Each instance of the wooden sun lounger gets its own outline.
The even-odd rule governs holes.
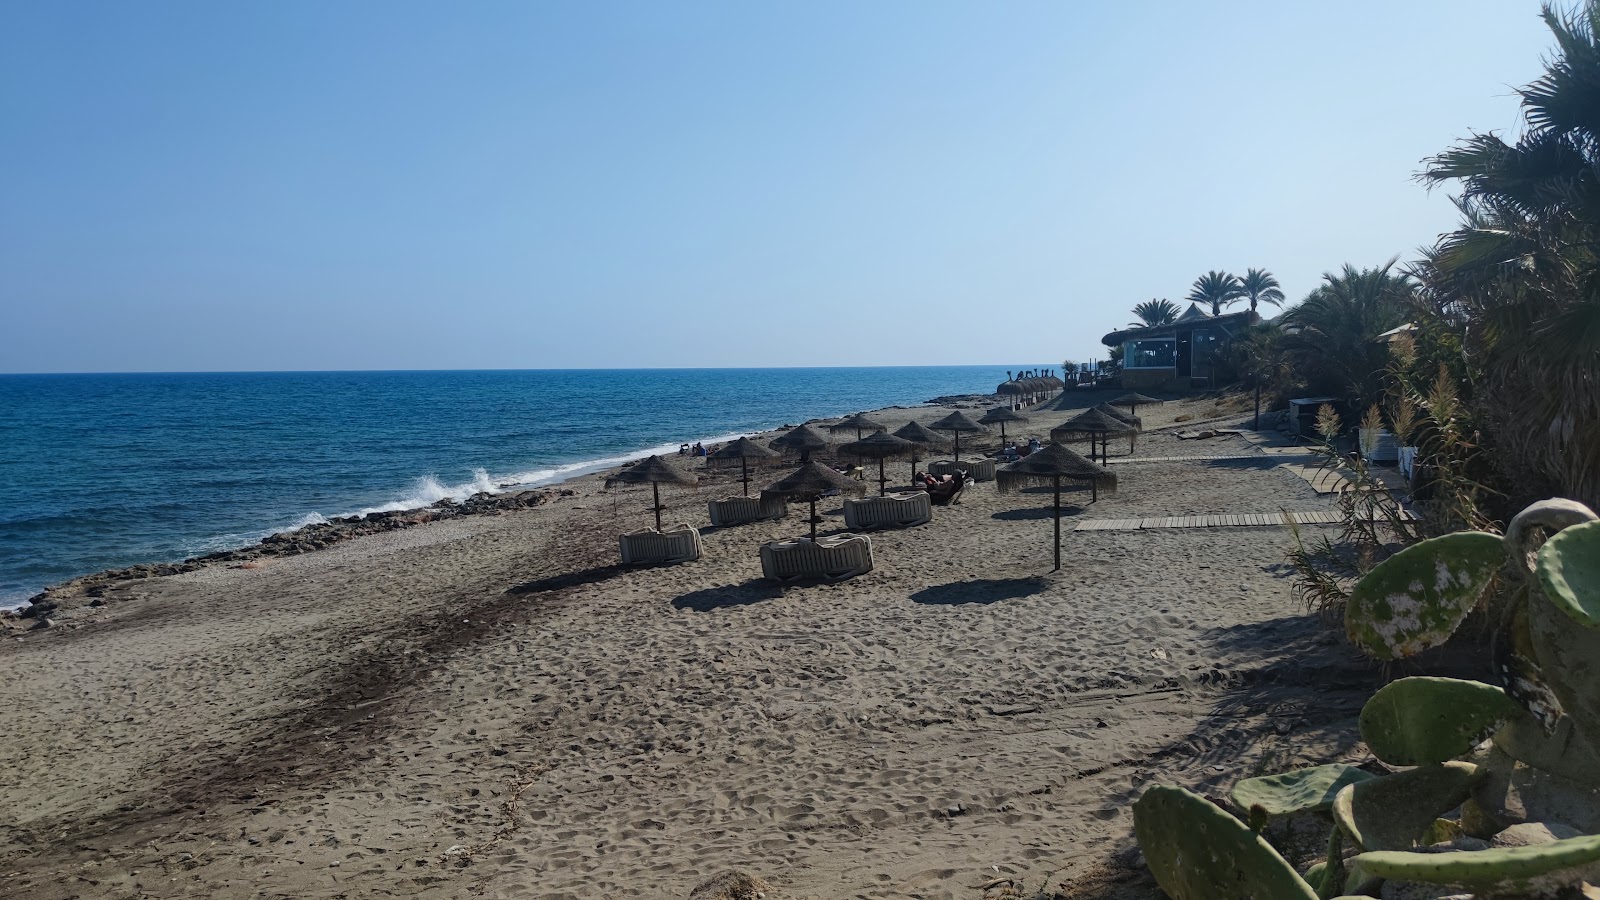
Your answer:
[[[768,579],[783,581],[812,578],[836,580],[851,577],[869,572],[874,567],[870,538],[860,535],[844,534],[820,538],[814,543],[808,540],[779,541],[763,545],[760,550],[763,574]]]
[[[759,498],[737,497],[709,502],[709,518],[713,526],[733,526],[760,520],[786,517],[788,513],[788,504],[786,499],[780,496],[763,495]]]
[[[619,538],[620,559],[624,565],[673,563],[698,560],[702,551],[701,536],[697,529],[683,523],[669,530],[660,531],[650,528],[622,534]]]
[[[932,517],[932,505],[929,495],[924,491],[896,493],[881,497],[844,500],[844,518],[846,527],[852,531],[886,527],[911,527],[928,523]]]

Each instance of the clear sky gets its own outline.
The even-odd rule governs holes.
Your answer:
[[[1516,129],[1515,87],[1535,78],[1549,42],[1533,0],[1346,0],[1342,2],[621,2],[0,2],[0,372],[1020,363],[1103,356],[1098,337],[1130,320],[1129,306],[1152,297],[1180,298],[1205,269],[1270,268],[1296,300],[1328,269],[1408,255],[1455,222],[1447,197],[1412,182],[1421,160],[1472,130]]]

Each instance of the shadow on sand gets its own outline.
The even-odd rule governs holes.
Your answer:
[[[692,610],[698,612],[708,612],[718,609],[750,605],[782,596],[784,590],[781,586],[761,578],[755,578],[739,584],[725,585],[693,591],[675,598],[672,602],[673,608]]]
[[[521,595],[589,585],[606,581],[627,571],[627,567],[621,565],[613,564],[586,569],[522,583],[506,589],[505,594]]]
[[[986,604],[1003,600],[1016,599],[1040,593],[1047,589],[1050,583],[1047,579],[1039,576],[1004,579],[977,579],[932,586],[911,594],[911,599],[917,603],[933,605],[950,605],[971,603]]]
[[[1037,507],[1003,510],[992,514],[990,518],[1001,521],[1026,521],[1044,519],[1052,519],[1055,511],[1050,507]],[[1064,504],[1062,510],[1063,519],[1078,515],[1085,511],[1085,507],[1071,506]]]

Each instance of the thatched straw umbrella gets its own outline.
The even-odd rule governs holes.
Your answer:
[[[1028,422],[1029,418],[1006,407],[994,407],[986,412],[982,417],[977,420],[982,425],[993,425],[997,424],[1000,426],[1002,443],[1006,440],[1006,424],[1012,422]]]
[[[846,477],[828,467],[816,462],[807,462],[794,472],[763,489],[763,496],[770,494],[808,502],[810,507],[810,537],[814,543],[817,537],[816,527],[820,519],[816,513],[816,503],[821,496],[834,490],[852,493],[865,493],[864,483]]]
[[[830,427],[830,432],[836,434],[841,431],[854,429],[858,440],[862,439],[863,431],[887,432],[887,425],[870,418],[864,413],[857,413],[844,419],[840,422]]]
[[[749,497],[748,487],[751,480],[749,476],[749,464],[751,460],[761,461],[777,458],[780,454],[763,446],[747,437],[741,437],[726,446],[709,454],[707,458],[709,466],[711,460],[723,461],[735,459],[739,460],[741,471],[741,482],[743,486],[743,495]]]
[[[936,431],[947,431],[952,433],[954,441],[954,460],[959,463],[959,437],[961,433],[966,432],[970,433],[983,432],[987,430],[984,426],[974,421],[959,410],[933,423],[930,427]]]
[[[918,459],[918,447],[925,447],[931,448],[942,446],[948,443],[942,436],[913,420],[894,432],[894,436],[910,441],[914,445],[911,449],[911,472],[914,480]]]
[[[657,531],[662,529],[661,513],[664,508],[660,501],[659,486],[663,483],[687,486],[696,486],[699,478],[674,467],[658,456],[653,455],[640,462],[623,469],[607,478],[604,485],[608,488],[617,483],[630,484],[648,483],[652,486],[653,502]]]
[[[1130,436],[1130,454],[1135,449],[1137,436],[1142,432],[1142,418],[1120,410],[1107,403],[1100,403],[1091,409],[1123,422],[1133,428],[1135,432]]]
[[[829,443],[827,438],[809,425],[802,424],[770,442],[769,446],[788,452],[799,453],[802,463],[809,462],[811,452],[829,447]]]
[[[1122,435],[1135,433],[1135,429],[1122,421],[1090,408],[1050,431],[1051,442],[1056,443],[1065,443],[1086,437],[1091,443],[1091,459],[1095,458],[1095,440],[1099,440],[1101,447],[1100,460],[1104,461],[1107,457],[1104,451],[1106,436],[1110,434]]]
[[[866,438],[840,446],[840,451],[847,454],[869,458],[875,458],[879,463],[880,496],[886,495],[886,484],[888,480],[884,472],[884,462],[888,457],[904,455],[913,451],[916,445],[910,441],[884,432],[877,432]]]
[[[1152,397],[1135,392],[1130,392],[1109,401],[1112,406],[1126,406],[1130,408],[1130,413],[1137,414],[1137,406],[1165,403],[1161,399]]]
[[[1029,484],[1045,483],[1053,486],[1054,532],[1054,562],[1056,571],[1061,568],[1061,483],[1063,479],[1074,482],[1088,482],[1091,486],[1093,499],[1097,501],[1099,485],[1104,484],[1114,490],[1117,476],[1108,469],[1089,460],[1059,444],[1052,444],[1019,461],[1000,468],[996,476],[998,488],[1003,492],[1009,492]]]

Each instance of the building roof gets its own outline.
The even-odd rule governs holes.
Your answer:
[[[1136,327],[1112,332],[1102,337],[1102,344],[1113,348],[1131,339],[1164,337],[1173,336],[1177,330],[1212,323],[1227,328],[1252,324],[1260,319],[1258,314],[1249,310],[1212,316],[1193,304],[1174,323],[1158,326]]]

